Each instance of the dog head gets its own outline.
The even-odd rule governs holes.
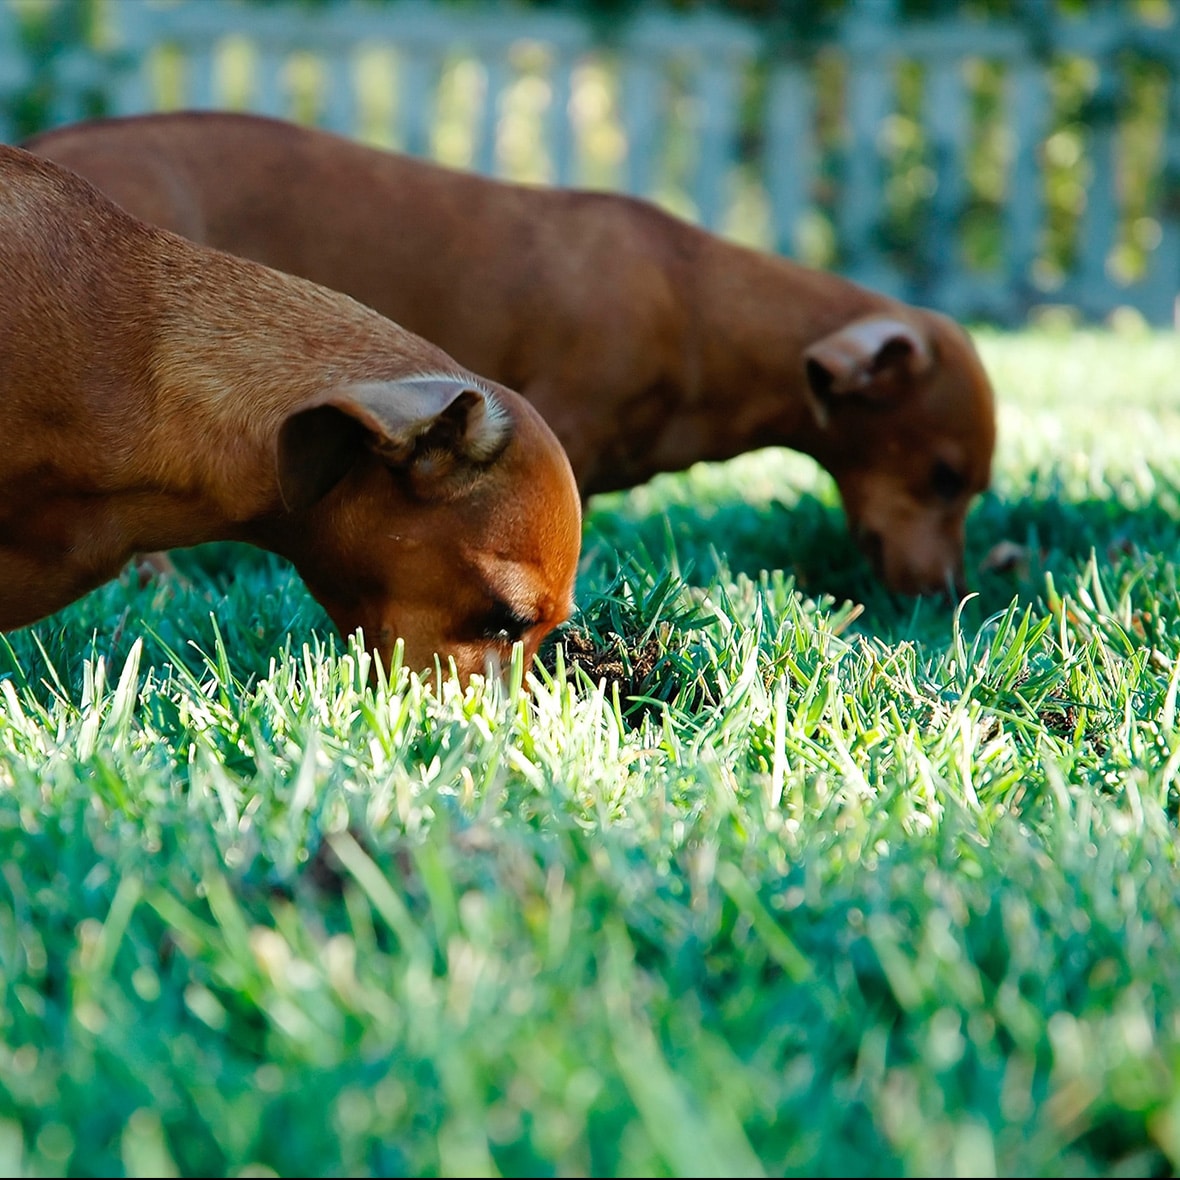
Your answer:
[[[389,663],[396,641],[404,642],[404,663],[414,672],[432,669],[436,655],[465,681],[474,673],[497,674],[518,639],[523,643],[527,667],[544,636],[569,615],[580,542],[581,503],[566,455],[536,411],[514,393],[468,376],[450,374],[352,384],[325,392],[286,418],[277,433],[276,458],[279,486],[286,511],[275,525],[274,549],[286,553],[344,636],[362,628],[366,645]]]
[[[851,532],[889,588],[902,593],[963,592],[964,519],[972,499],[989,485],[995,438],[994,396],[990,382],[969,337],[954,321],[932,312],[908,308],[900,313],[859,318],[810,345],[804,353],[805,385],[820,437],[814,456],[830,471],[839,487]]]

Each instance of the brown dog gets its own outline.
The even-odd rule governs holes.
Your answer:
[[[628,197],[506,184],[361,146],[330,134],[260,117],[217,113],[181,113],[84,123],[38,136],[26,146],[87,176],[133,213],[191,238],[342,290],[438,344],[470,368],[518,389],[539,408],[568,451],[583,495],[633,485],[655,474],[773,444],[808,452],[835,477],[854,534],[890,587],[908,593],[944,588],[961,577],[965,515],[973,496],[988,485],[995,438],[993,393],[967,333],[943,316],[885,298],[844,279],[734,245]]]
[[[487,670],[522,639],[529,660],[545,634],[568,615],[580,540],[580,500],[566,456],[539,414],[519,396],[467,373],[446,354],[344,295],[188,241],[133,218],[76,175],[20,150],[0,145],[0,397],[5,425],[0,479],[0,628],[13,628],[36,620],[114,576],[133,553],[228,538],[250,542],[288,557],[345,635],[359,627],[387,662],[398,637],[415,671],[452,656],[461,677]]]

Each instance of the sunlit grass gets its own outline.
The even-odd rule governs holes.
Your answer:
[[[971,516],[976,591],[957,611],[885,595],[850,546],[830,479],[803,457],[770,450],[596,500],[589,511],[577,614],[521,682],[459,689],[376,672],[364,651],[333,636],[323,613],[279,560],[226,545],[178,554],[186,584],[113,583],[37,627],[11,634],[0,654],[0,1163],[5,1174],[1038,1174],[1166,1173],[1180,1162],[1174,998],[1180,991],[1177,844],[1180,503],[1180,344],[1171,335],[980,334],[1003,401],[995,486]],[[1016,547],[1003,569],[980,568],[1001,540]]]

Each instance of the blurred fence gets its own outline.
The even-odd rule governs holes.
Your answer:
[[[1062,15],[1051,1],[1025,0],[1019,20],[900,20],[893,0],[849,0],[829,36],[783,43],[749,23],[710,12],[677,15],[654,7],[604,30],[568,13],[480,6],[444,7],[421,1],[246,5],[230,0],[106,0],[100,46],[64,52],[53,62],[46,121],[64,123],[97,108],[115,114],[184,107],[247,109],[314,123],[368,142],[519,180],[618,189],[642,195],[729,237],[845,273],[874,287],[970,319],[1018,323],[1038,304],[1067,304],[1092,319],[1129,305],[1155,323],[1173,323],[1180,280],[1180,28],[1171,5],[1092,4],[1082,16]],[[0,98],[25,83],[30,65],[17,48],[15,15],[0,8]]]

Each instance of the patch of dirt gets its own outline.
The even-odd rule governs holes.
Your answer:
[[[1067,705],[1061,709],[1044,709],[1038,712],[1038,718],[1048,731],[1063,738],[1068,738],[1073,735],[1078,721],[1078,709],[1072,705]],[[1083,727],[1083,740],[1090,744],[1098,756],[1104,756],[1108,750],[1108,745],[1097,726],[1088,724]]]
[[[659,663],[662,655],[658,640],[652,634],[641,645],[609,631],[597,642],[587,631],[571,631],[564,638],[567,666],[578,666],[594,681],[604,678],[609,682],[618,681],[621,695],[634,695],[643,691],[652,673]]]
[[[607,692],[617,683],[620,701],[625,702],[630,698],[648,694],[652,686],[653,675],[665,657],[654,633],[641,643],[635,638],[629,639],[610,631],[596,637],[584,629],[571,629],[562,638],[567,668],[579,667],[595,683],[605,680]],[[551,671],[555,665],[552,651],[545,662]]]

